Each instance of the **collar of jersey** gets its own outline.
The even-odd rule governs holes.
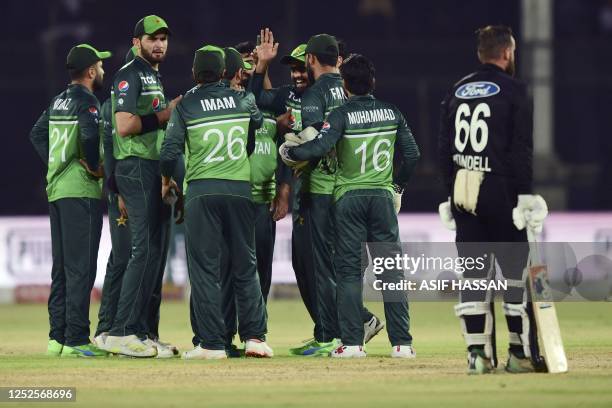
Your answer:
[[[341,77],[340,73],[331,72],[327,73],[321,74],[317,80],[319,80],[323,78],[341,78]]]
[[[148,61],[139,56],[135,56],[134,61],[136,63],[140,65],[143,69],[148,71],[154,74],[158,77],[161,78],[161,76],[160,72],[155,70]]]
[[[218,81],[220,82],[215,82],[204,84],[200,84],[197,86],[201,89],[206,89],[214,87],[229,87],[222,83],[222,81]]]
[[[349,100],[373,100],[374,98],[375,97],[371,94],[366,94],[368,95],[354,95],[349,98]]]
[[[93,94],[92,93],[88,88],[81,84],[76,83],[74,84],[70,83],[72,84],[68,84],[68,88],[79,89],[89,94]]]
[[[481,65],[481,70],[493,70],[491,71],[505,72],[500,67],[494,64],[488,63],[486,63]]]

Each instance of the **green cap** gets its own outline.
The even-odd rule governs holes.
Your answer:
[[[328,34],[318,34],[310,38],[306,46],[305,53],[308,54],[320,54],[334,56],[337,58],[339,54],[339,50],[337,40],[332,36]]]
[[[224,49],[225,55],[225,71],[226,69],[225,77],[233,77],[237,73],[239,69],[247,69],[245,62],[239,52],[235,48],[231,47],[227,47]]]
[[[67,61],[66,65],[68,69],[81,70],[87,68],[101,60],[106,59],[112,56],[112,53],[107,51],[99,51],[90,45],[86,44],[79,44],[70,50],[67,56]]]
[[[198,78],[199,74],[203,72],[209,71],[221,76],[225,67],[225,53],[223,49],[219,47],[211,45],[207,45],[202,47],[195,52],[193,65],[193,69],[195,77]]]
[[[125,58],[125,62],[126,64],[130,62],[136,57],[138,53],[138,49],[136,46],[132,46],[128,51],[126,54]]]
[[[164,31],[169,34],[171,34],[167,24],[161,17],[154,15],[150,15],[143,18],[137,22],[134,31],[133,37],[135,38],[140,37],[145,34],[152,35],[160,31]]]
[[[280,60],[281,64],[288,65],[294,62],[298,62],[305,63],[305,57],[307,44],[300,44],[288,55],[283,56]]]

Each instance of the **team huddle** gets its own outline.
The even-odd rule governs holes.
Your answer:
[[[288,67],[292,84],[274,87],[267,70],[277,56],[278,45],[269,29],[262,30],[256,44],[245,42],[232,47],[205,45],[195,51],[192,69],[194,87],[171,100],[166,98],[160,72],[172,33],[163,18],[151,15],[137,22],[124,66],[114,75],[110,96],[101,106],[93,92],[103,87],[102,61],[112,55],[84,43],[71,48],[66,60],[71,84],[53,99],[34,126],[29,138],[47,166],[47,190],[51,225],[53,262],[51,291],[48,304],[50,327],[47,354],[58,356],[102,357],[111,354],[135,357],[178,358],[178,348],[160,339],[159,327],[162,284],[173,222],[184,224],[188,273],[191,287],[190,312],[194,348],[181,354],[183,359],[220,359],[230,357],[273,357],[273,352],[266,342],[267,318],[266,305],[271,283],[276,221],[285,217],[292,206],[292,263],[301,297],[313,323],[313,338],[289,350],[295,356],[366,357],[365,345],[386,326],[393,358],[415,358],[407,298],[383,293],[385,322],[370,312],[363,304],[364,242],[387,243],[385,257],[401,253],[397,215],[401,206],[402,194],[419,160],[419,150],[408,124],[397,107],[374,97],[375,67],[364,55],[347,53],[345,44],[329,34],[314,35],[279,61]],[[545,201],[531,192],[532,130],[531,110],[525,85],[514,78],[514,37],[507,27],[490,26],[478,31],[478,55],[482,67],[455,84],[442,104],[439,143],[439,163],[449,200],[439,206],[442,223],[456,231],[460,256],[466,242],[510,242],[527,243],[527,230],[539,231],[547,213]],[[508,372],[527,372],[537,369],[538,348],[532,308],[524,286],[528,250],[497,262],[523,295],[523,302],[504,302],[510,335]],[[456,308],[468,347],[468,372],[489,373],[497,366],[491,293],[463,293]],[[103,195],[107,200],[112,247],[104,282],[97,330],[90,342],[89,301],[96,274],[97,256],[102,227]],[[383,272],[382,281],[397,282],[404,278],[402,269]],[[237,334],[243,347],[232,344]],[[368,247],[373,258],[378,249]]]

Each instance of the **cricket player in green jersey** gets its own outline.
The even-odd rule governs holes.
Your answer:
[[[159,149],[164,133],[164,128],[180,96],[166,105],[158,67],[165,59],[170,31],[165,21],[158,16],[150,15],[138,21],[134,29],[133,44],[139,51],[133,61],[123,66],[115,76],[113,86],[113,126],[116,131],[113,146],[113,154],[117,161],[114,174],[118,190],[125,202],[128,214],[132,245],[131,256],[124,274],[117,310],[112,327],[103,347],[109,352],[138,357],[173,356],[172,348],[158,341],[149,323],[151,301],[160,279],[160,260],[165,261],[163,237],[168,210],[159,197]]]
[[[258,61],[252,81],[252,91],[256,96],[258,106],[262,109],[268,109],[274,112],[278,117],[279,125],[279,133],[287,130],[298,133],[302,130],[301,105],[301,97],[310,84],[305,65],[305,54],[306,44],[301,44],[294,48],[290,54],[282,57],[280,62],[290,68],[290,75],[292,84],[284,85],[277,88],[264,89],[264,77],[270,63],[277,54],[269,51],[273,48],[273,39],[262,33],[262,44],[255,49],[258,55]],[[319,343],[315,340],[323,337],[321,321],[318,306],[315,275],[311,257],[297,246],[304,241],[304,234],[298,233],[304,230],[299,223],[304,221],[300,216],[298,195],[300,191],[301,178],[292,178],[291,172],[279,173],[279,180],[281,173],[288,190],[286,194],[293,193],[293,201],[292,264],[300,294],[307,310],[314,324],[314,339],[308,341],[304,344],[290,350],[293,355],[310,355],[319,348]]]
[[[108,218],[112,247],[107,264],[98,317],[98,324],[93,343],[101,346],[105,341],[111,328],[116,314],[123,278],[131,253],[131,238],[128,215],[124,200],[118,192],[114,175],[116,163],[113,153],[113,140],[116,131],[112,125],[112,98],[108,98],[101,107],[101,136],[103,141],[105,177],[107,189],[107,196]],[[156,287],[149,303],[147,318],[150,338],[158,339],[159,313],[161,294],[161,280],[167,260],[163,257],[159,261],[160,273]],[[166,358],[178,355],[176,347],[169,346],[158,349],[157,358]],[[162,229],[162,245],[169,245],[170,231],[169,217],[163,217],[168,227]],[[125,64],[130,63],[138,53],[137,47],[133,46],[128,50],[125,59]],[[166,246],[162,246],[162,254],[167,253]],[[176,179],[181,181],[184,176],[179,174]],[[181,169],[182,164],[178,164],[177,170]]]
[[[276,134],[276,113],[268,109],[262,108],[261,111],[264,117],[263,126],[255,131],[255,145],[254,150],[249,159],[251,166],[251,176],[252,196],[256,206],[256,220],[255,224],[256,236],[256,251],[258,272],[263,295],[266,302],[271,286],[272,266],[276,227],[275,222],[286,214],[288,203],[288,186],[287,181],[281,184],[278,190],[276,176],[278,165],[282,166],[285,172],[285,181],[291,171],[277,156],[278,148]],[[251,64],[242,58],[241,54],[233,48],[225,48],[225,58],[226,66],[225,81],[229,87],[240,90],[247,88],[247,95],[254,98],[253,94],[248,91],[248,79],[243,75],[244,70],[252,70]]]
[[[314,293],[317,316],[316,322],[320,328],[315,327],[315,338],[300,346],[290,350],[292,354],[301,355],[328,354],[337,347],[340,333],[336,303],[336,280],[333,261],[333,239],[334,227],[331,212],[336,177],[332,152],[323,158],[313,166],[304,167],[300,176],[300,191],[295,193],[294,208],[293,251],[294,265],[298,265],[298,270],[311,270],[315,282]],[[304,51],[307,72],[311,85],[303,94],[301,100],[301,116],[303,133],[318,133],[311,126],[323,122],[331,110],[344,104],[346,98],[337,66],[339,54],[338,43],[332,35],[320,34],[310,38]],[[363,342],[367,342],[384,327],[384,323],[364,307],[361,313],[364,334]]]
[[[177,184],[171,178],[178,156],[186,150],[187,164],[186,180],[188,184],[185,208],[185,229],[189,275],[192,288],[192,302],[197,333],[202,342],[193,349],[182,354],[184,359],[211,359],[226,358],[225,324],[223,320],[221,283],[227,273],[232,273],[239,325],[238,331],[247,356],[270,357],[274,354],[265,342],[267,327],[267,316],[256,269],[254,224],[255,212],[250,183],[250,165],[248,157],[255,145],[255,130],[263,125],[263,117],[255,104],[254,98],[242,95],[220,82],[225,68],[225,54],[223,49],[213,46],[205,46],[196,51],[193,66],[193,74],[197,85],[187,92],[170,119],[161,151],[162,198]],[[231,255],[228,268],[222,267],[221,257],[226,249]]]
[[[107,189],[107,201],[109,226],[112,248],[108,259],[98,315],[98,324],[93,341],[95,345],[102,345],[111,328],[117,309],[123,276],[131,254],[131,239],[127,211],[124,200],[118,193],[113,177],[116,163],[113,153],[113,139],[115,132],[112,123],[112,101],[109,97],[103,104],[101,110],[101,137],[103,142],[105,178]],[[137,52],[137,48],[133,47],[127,53],[125,62],[128,63],[133,60]]]
[[[335,148],[338,160],[338,169],[333,190],[335,227],[335,249],[334,262],[337,275],[337,299],[342,345],[332,352],[330,356],[341,358],[366,356],[364,348],[364,329],[361,317],[363,306],[362,291],[363,287],[362,242],[389,243],[382,250],[375,246],[370,246],[372,257],[393,256],[401,252],[394,194],[398,186],[403,187],[409,178],[419,157],[419,150],[402,114],[395,106],[378,100],[371,94],[374,87],[374,65],[366,58],[355,53],[340,66],[345,90],[349,98],[345,105],[332,110],[315,140],[293,147],[287,141],[280,149],[281,156],[290,164],[322,157]],[[403,293],[393,296],[385,291],[383,296],[389,339],[392,345],[391,357],[411,358],[415,356],[409,331],[409,319],[407,299]],[[381,276],[382,282],[399,282],[403,278],[402,269],[385,271]],[[400,169],[394,169],[393,160],[395,149],[399,150],[402,161]]]
[[[48,166],[46,177],[51,229],[53,265],[51,275],[52,281],[48,304],[50,328],[47,354],[65,357],[77,356],[88,357],[106,356],[106,353],[89,342],[90,328],[89,313],[90,297],[96,274],[98,250],[102,226],[101,179],[103,175],[103,167],[99,165],[100,155],[99,116],[100,108],[98,99],[94,96],[93,91],[101,88],[104,75],[102,60],[111,57],[111,52],[101,52],[86,43],[72,47],[67,57],[67,66],[71,80],[67,89],[54,98],[35,124],[30,134],[30,139],[39,155]]]
[[[262,111],[264,118],[263,125],[255,131],[255,147],[249,158],[251,169],[251,183],[252,197],[255,204],[255,241],[257,268],[262,294],[266,302],[271,284],[273,254],[276,229],[271,210],[276,193],[275,171],[277,166],[276,119],[270,112]],[[252,65],[234,48],[228,47],[224,49],[225,55],[225,73],[222,83],[245,97],[254,99],[253,95],[244,89],[248,86],[250,75],[243,75],[244,70],[252,70]],[[241,353],[232,342],[237,330],[237,318],[233,278],[230,273],[225,273],[222,282],[223,298],[222,307],[226,329],[226,350],[229,357],[239,357]],[[224,259],[224,265],[229,266],[228,258],[232,255],[228,252]]]
[[[264,120],[262,127],[255,131],[255,145],[254,150],[249,159],[251,166],[251,186],[256,215],[255,222],[255,233],[257,268],[262,294],[266,302],[270,290],[272,278],[272,266],[275,241],[277,216],[282,212],[286,213],[288,206],[288,184],[281,184],[277,190],[276,175],[281,167],[291,178],[291,169],[284,164],[277,156],[276,118],[273,112],[262,109]],[[244,92],[244,88],[248,86],[250,76],[243,75],[243,70],[252,70],[252,66],[236,49],[229,47],[224,49],[226,68],[224,78],[222,82],[231,88]],[[229,357],[237,357],[242,354],[232,343],[233,338],[237,331],[235,300],[232,283],[223,281],[224,298],[223,305],[224,317],[227,333],[226,339],[227,343],[226,347]],[[228,280],[232,276],[227,274]]]

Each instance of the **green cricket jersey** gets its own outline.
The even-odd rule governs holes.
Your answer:
[[[251,188],[253,201],[257,203],[271,203],[276,193],[276,180],[275,175],[277,164],[276,119],[272,113],[265,111],[263,113],[264,121],[262,127],[255,131],[255,146],[253,152],[249,158],[251,174]]]
[[[262,109],[270,111],[277,115],[285,113],[290,107],[295,120],[293,127],[294,132],[298,134],[302,129],[301,100],[301,93],[298,93],[296,89],[293,85],[286,85],[276,88],[264,90],[263,87],[264,74],[255,73],[251,82],[252,91],[256,98],[257,105]]]
[[[344,104],[346,97],[344,93],[341,76],[337,73],[327,73],[320,76],[304,93],[301,99],[301,115],[302,129],[324,121],[329,113],[334,109]],[[321,194],[332,194],[334,191],[335,179],[334,169],[328,167],[328,157],[324,157],[317,165],[314,169],[307,169],[302,176],[303,180],[302,191],[307,192]]]
[[[393,105],[376,99],[370,95],[352,97],[343,105],[330,113],[320,132],[321,137],[290,150],[290,156],[296,160],[310,160],[324,155],[335,147],[338,159],[338,166],[334,195],[336,200],[340,199],[347,191],[359,189],[385,189],[393,192],[393,183],[403,185],[408,181],[420,154],[412,133],[400,111]],[[402,164],[394,176],[393,160],[396,147],[401,152]]]
[[[86,87],[76,84],[70,84],[67,89],[52,99],[51,103],[35,124],[29,137],[38,153],[48,166],[46,179],[47,183],[46,189],[49,203],[62,198],[101,198],[101,182],[89,174],[80,163],[79,159],[85,159],[91,169],[96,169],[99,163],[100,151],[99,117],[100,107],[99,101]]]
[[[297,94],[293,86],[289,90],[288,94],[285,100],[285,106],[286,110],[291,109],[291,112],[295,120],[293,125],[293,129],[294,133],[300,133],[303,129],[301,107],[301,95]]]
[[[252,94],[240,93],[228,88],[220,82],[199,85],[187,92],[172,113],[160,153],[162,176],[172,176],[179,155],[185,150],[186,156],[186,181],[205,179],[218,179],[251,182],[251,168],[247,153],[247,145],[249,141],[249,130],[253,132],[263,124],[263,117],[256,105]]]
[[[122,67],[115,76],[112,93],[113,127],[116,128],[115,117],[115,112],[127,112],[141,116],[152,114],[167,108],[160,74],[145,60],[137,56],[133,60]],[[119,160],[132,156],[152,160],[159,160],[159,151],[164,135],[164,130],[160,128],[147,133],[122,137],[117,134],[114,139],[113,148],[114,157]]]
[[[276,119],[272,111],[262,109],[264,120],[262,126],[255,131],[255,144],[253,152],[249,158],[251,169],[251,189],[253,201],[257,203],[270,203],[274,198],[276,191],[276,179],[275,174],[277,166],[276,124]],[[247,95],[252,95],[249,97],[256,97],[251,92],[236,92],[243,97]],[[225,79],[220,82],[230,89],[231,82]]]

